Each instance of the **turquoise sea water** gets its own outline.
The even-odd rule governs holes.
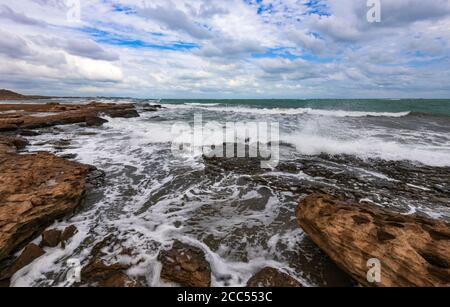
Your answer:
[[[365,112],[402,112],[421,113],[439,115],[445,115],[450,116],[450,99],[431,100],[427,99],[407,99],[397,100],[391,99],[387,100],[371,99],[333,99],[301,100],[282,100],[278,99],[262,100],[191,100],[162,100],[163,103],[181,104],[192,103],[211,104],[211,103],[230,106],[244,106],[270,108],[306,108],[326,110],[358,111]]]

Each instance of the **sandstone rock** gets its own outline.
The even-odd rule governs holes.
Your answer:
[[[340,200],[330,196],[316,194],[308,197],[301,202],[296,212],[298,223],[310,237],[333,261],[362,285],[367,286],[450,286],[450,225],[444,222],[416,215],[401,215],[372,205]],[[369,270],[368,263],[369,259],[378,259],[381,263],[381,283],[370,283],[367,279],[367,274]]]
[[[6,154],[0,154],[0,261],[6,258],[13,252],[21,248],[37,236],[57,219],[71,212],[82,203],[87,187],[87,178],[91,167],[62,159],[48,153],[40,153],[28,155]]]
[[[112,117],[123,117],[127,118],[139,116],[133,104],[121,104],[99,103],[94,102],[86,105],[80,105],[70,104],[66,105],[58,104],[0,104],[0,112],[5,111],[12,111],[19,110],[25,112],[13,118],[0,114],[0,131],[10,131],[19,129],[24,130],[49,127],[60,125],[83,123],[88,122],[95,125],[99,125],[101,121],[97,119],[100,113],[108,114]],[[50,114],[47,116],[33,116],[36,112]]]
[[[0,283],[4,285],[8,287],[10,278],[17,272],[26,266],[30,264],[35,260],[46,253],[40,247],[34,244],[28,244],[25,248],[21,254],[14,262],[11,267],[7,268],[4,272],[0,273]]]
[[[99,260],[95,260],[97,261],[92,262],[82,269],[81,275],[82,277],[82,283],[95,286],[106,287],[138,287],[141,285],[136,281],[124,273],[129,267],[125,265],[119,264],[106,265],[106,264]]]
[[[77,227],[73,225],[66,227],[62,233],[61,238],[62,241],[67,241],[75,235],[78,231]]]
[[[0,144],[6,145],[7,146],[12,147],[18,150],[25,148],[29,143],[28,140],[25,139],[20,137],[14,136],[0,135]]]
[[[65,228],[61,235],[61,240],[62,248],[65,248],[66,244],[78,231],[77,227],[73,225],[72,225]]]
[[[302,285],[295,279],[289,275],[278,270],[270,267],[266,267],[253,276],[247,283],[247,287],[302,287]]]
[[[61,236],[62,232],[60,230],[52,229],[50,230],[48,230],[42,233],[42,237],[41,246],[46,247],[51,247],[53,248],[58,246],[61,241]]]
[[[210,287],[211,283],[211,273],[210,264],[206,261],[204,253],[201,249],[184,244],[176,240],[175,242],[170,250],[165,250],[160,252],[158,259],[162,264],[161,278],[165,280],[179,284],[186,287]]]

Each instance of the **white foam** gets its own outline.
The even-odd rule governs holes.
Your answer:
[[[403,117],[409,115],[411,112],[374,112],[358,111],[336,110],[317,109],[309,108],[263,108],[239,106],[216,106],[219,104],[186,103],[182,105],[168,104],[164,104],[164,106],[170,109],[191,109],[195,108],[210,111],[220,112],[241,113],[264,115],[297,115],[306,114],[320,116],[343,117],[366,117],[370,116],[375,117]]]
[[[307,155],[316,155],[324,153],[333,155],[344,154],[352,155],[363,158],[377,158],[396,161],[404,160],[415,161],[432,166],[450,166],[450,150],[444,149],[439,150],[432,146],[421,145],[417,144],[402,144],[398,142],[385,140],[375,137],[367,137],[363,136],[354,138],[349,138],[349,136],[344,136],[340,138],[299,132],[282,137],[282,140],[294,145],[300,153]]]

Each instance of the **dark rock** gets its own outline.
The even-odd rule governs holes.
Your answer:
[[[315,194],[303,200],[298,207],[296,213],[298,223],[308,235],[336,264],[361,284],[365,286],[398,286],[402,287],[415,286],[450,286],[450,225],[442,221],[432,219],[417,215],[403,215],[369,204],[362,204],[352,201],[347,201],[327,195]],[[372,259],[378,259],[381,263],[381,283],[370,283],[366,277],[370,269],[367,262]]]
[[[86,125],[89,126],[102,126],[103,124],[108,122],[108,121],[99,117],[86,117]]]
[[[138,281],[134,280],[124,272],[130,267],[125,265],[119,264],[106,265],[105,263],[100,260],[97,260],[92,262],[82,269],[81,275],[82,277],[82,283],[94,286],[105,287],[137,287],[141,286]]]
[[[122,110],[114,110],[106,112],[106,114],[112,118],[132,118],[139,117],[139,113],[134,109],[124,109]]]
[[[278,270],[270,267],[266,267],[253,276],[247,283],[247,287],[302,287],[302,285],[295,279],[289,275]]]
[[[26,136],[31,137],[40,135],[40,133],[35,131],[29,130],[22,130],[18,133],[22,136]]]
[[[0,135],[0,144],[3,144],[9,146],[14,147],[18,150],[20,150],[24,148],[29,144],[28,140],[20,137],[14,136]]]
[[[161,278],[167,281],[173,282],[185,287],[210,287],[211,283],[211,272],[210,265],[205,258],[205,254],[201,249],[181,243],[180,241],[175,241],[171,249],[161,251],[158,257],[158,259],[162,264]]]
[[[64,248],[68,240],[72,238],[78,231],[77,227],[73,225],[66,227],[62,233],[61,236],[62,247]]]
[[[50,230],[48,230],[43,233],[42,236],[41,246],[46,247],[51,247],[53,248],[58,246],[61,241],[61,232],[60,230],[52,229]]]
[[[9,281],[12,276],[17,272],[23,268],[30,264],[35,260],[45,254],[41,247],[31,243],[32,244],[27,245],[21,254],[14,262],[11,266],[1,273],[0,274],[0,283],[5,286],[9,286]]]

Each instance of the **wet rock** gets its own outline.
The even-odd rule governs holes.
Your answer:
[[[74,160],[77,156],[77,154],[63,154],[58,156],[64,159],[70,160]]]
[[[51,247],[53,248],[58,246],[61,241],[61,236],[62,232],[60,230],[52,229],[50,230],[48,230],[42,233],[42,237],[41,246],[46,247]]]
[[[19,105],[15,104],[4,104],[0,105],[0,112],[5,111],[14,111],[19,110],[25,112],[16,118],[11,118],[0,115],[0,131],[11,131],[19,129],[26,130],[71,124],[84,123],[88,122],[97,125],[101,123],[97,119],[100,113],[106,113],[113,117],[123,117],[127,118],[139,116],[133,104],[121,104],[99,103],[94,102],[86,105],[80,105],[70,104],[66,105],[54,104],[23,104]],[[48,116],[37,116],[33,113],[48,113]]]
[[[48,153],[40,153],[27,155],[5,154],[0,154],[0,261],[21,248],[37,236],[57,219],[63,217],[67,214],[72,212],[82,204],[87,188],[87,178],[91,168],[89,166],[65,160]]]
[[[89,126],[96,126],[94,127],[102,126],[103,124],[108,122],[108,121],[99,117],[86,117],[86,125]]]
[[[97,260],[92,262],[82,269],[81,275],[83,284],[102,287],[137,287],[141,286],[139,282],[133,279],[124,272],[129,269],[129,266],[121,264],[117,264],[107,265],[102,260]]]
[[[159,254],[158,259],[162,264],[161,278],[167,281],[176,283],[186,287],[210,287],[211,283],[211,272],[210,265],[206,260],[204,252],[200,249],[183,243],[179,241],[175,241],[171,249],[162,251]]]
[[[361,204],[326,195],[315,194],[308,197],[301,202],[296,213],[298,223],[309,236],[333,261],[362,285],[368,286],[450,286],[450,225],[444,222],[416,215],[403,215],[369,204]],[[378,259],[381,263],[381,283],[370,283],[367,278],[367,274],[370,268],[367,262],[372,259]]]
[[[0,274],[0,283],[4,286],[9,286],[9,281],[12,276],[17,272],[26,266],[30,264],[35,260],[45,254],[45,251],[40,247],[36,245],[31,243],[32,244],[27,245],[21,254],[13,263],[13,264],[1,273]]]
[[[72,225],[65,228],[61,235],[61,239],[62,247],[65,248],[66,244],[78,231],[77,227],[73,225]]]
[[[302,285],[295,279],[289,275],[278,270],[270,267],[266,267],[253,276],[247,283],[247,287],[302,287]]]
[[[134,109],[125,109],[121,110],[114,110],[106,112],[108,116],[109,116],[112,118],[132,118],[139,117],[139,113]]]
[[[22,136],[26,136],[31,137],[40,135],[40,133],[35,131],[29,130],[22,130],[18,133]]]
[[[29,144],[28,140],[25,139],[20,137],[15,136],[1,135],[0,136],[0,145],[4,145],[5,146],[10,147],[14,150],[20,150],[24,148]]]

